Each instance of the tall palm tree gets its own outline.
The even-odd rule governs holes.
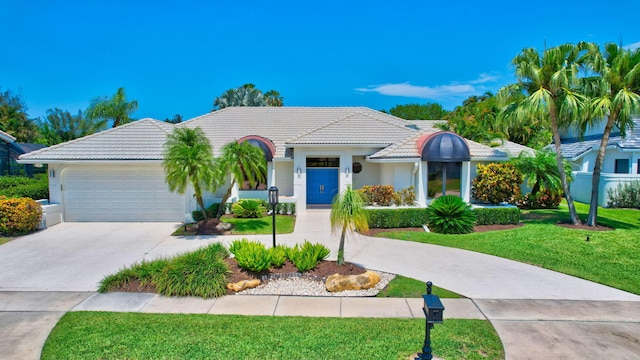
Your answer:
[[[49,145],[53,145],[64,142],[95,133],[102,130],[103,123],[92,120],[85,117],[80,109],[75,116],[68,111],[56,108],[47,110],[47,115],[40,123],[39,129],[40,131],[40,140],[45,142]]]
[[[231,174],[231,183],[224,196],[218,209],[218,218],[222,215],[226,204],[236,183],[248,180],[253,188],[255,182],[266,182],[266,160],[261,149],[252,145],[247,141],[240,143],[233,141],[223,146],[221,157],[217,159],[216,166],[221,177],[225,177]],[[219,178],[219,182],[223,183],[225,179]]]
[[[270,90],[265,93],[264,94],[265,102],[267,106],[278,106],[280,107],[284,105],[284,99],[277,90]]]
[[[334,198],[330,217],[333,230],[336,231],[341,227],[341,234],[337,259],[337,264],[340,265],[344,264],[344,247],[346,234],[354,231],[367,231],[369,227],[367,215],[364,209],[364,201],[360,193],[352,189],[349,184],[345,191]]]
[[[137,100],[128,101],[126,96],[125,89],[121,86],[114,95],[110,97],[104,96],[93,98],[86,112],[89,119],[103,121],[105,124],[109,121],[113,121],[112,126],[114,128],[120,125],[125,124],[131,121],[130,115],[137,110],[138,106]]]
[[[576,211],[570,191],[570,187],[564,169],[559,129],[568,126],[579,123],[588,112],[588,102],[585,96],[575,90],[578,82],[578,64],[583,53],[583,47],[565,44],[545,50],[541,55],[536,49],[530,48],[525,49],[512,60],[518,82],[517,84],[508,85],[500,90],[498,97],[505,98],[512,93],[523,92],[527,97],[516,103],[511,103],[503,108],[505,118],[520,119],[550,117],[551,126],[556,154],[556,163],[569,210],[570,220],[574,225],[581,223]]]
[[[592,102],[594,108],[593,121],[607,118],[602,139],[594,164],[592,179],[592,188],[589,213],[587,221],[588,226],[597,226],[599,186],[603,161],[610,134],[614,126],[618,127],[623,135],[634,125],[632,116],[640,113],[640,49],[633,50],[626,50],[613,43],[607,43],[604,48],[604,53],[600,53],[598,46],[592,46],[592,60],[590,64],[598,75],[596,79],[595,93]]]
[[[176,191],[181,194],[185,193],[189,183],[193,186],[196,199],[205,220],[207,217],[202,196],[203,190],[215,190],[219,184],[214,164],[214,158],[211,144],[201,128],[175,128],[168,138],[164,146],[164,158],[163,165],[166,175],[166,181],[169,187],[172,192]]]

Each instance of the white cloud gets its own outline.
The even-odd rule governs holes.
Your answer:
[[[446,85],[441,85],[432,87],[428,86],[419,86],[413,85],[408,82],[402,83],[390,83],[378,85],[371,85],[364,88],[356,88],[355,90],[362,93],[369,92],[375,92],[383,95],[392,96],[412,97],[417,98],[441,100],[454,96],[464,96],[473,94],[480,90],[473,84],[480,84],[490,82],[494,82],[499,78],[496,76],[489,75],[482,73],[477,79],[464,83],[454,83]]]
[[[631,50],[635,50],[639,48],[640,48],[640,42],[634,42],[636,43],[629,44],[624,46],[625,49]]]

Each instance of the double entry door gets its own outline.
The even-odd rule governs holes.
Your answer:
[[[339,168],[307,168],[307,204],[331,204],[336,194],[338,194],[339,182]]]

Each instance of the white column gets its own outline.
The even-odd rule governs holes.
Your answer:
[[[267,169],[268,187],[274,186],[278,186],[276,184],[276,171],[275,166],[273,161],[269,161],[268,163],[267,161]]]
[[[463,200],[468,203],[470,202],[471,186],[470,161],[462,161],[461,174],[460,185],[461,189],[460,190],[460,195]]]
[[[418,164],[419,167],[418,172],[418,177],[416,187],[416,191],[417,199],[419,206],[423,207],[427,207],[427,190],[426,186],[428,181],[427,164],[425,161],[419,161]]]
[[[296,151],[295,154],[293,168],[294,173],[293,178],[293,194],[296,199],[296,212],[302,212],[306,211],[306,153],[300,151]]]

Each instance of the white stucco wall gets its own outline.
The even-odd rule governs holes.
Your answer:
[[[379,163],[371,162],[366,161],[364,156],[353,156],[353,162],[359,162],[362,166],[362,171],[357,174],[353,174],[352,185],[354,189],[358,189],[366,185],[377,185],[379,181],[380,175],[380,167],[381,167]]]
[[[608,198],[607,194],[609,190],[617,188],[618,184],[629,182],[640,181],[640,175],[636,174],[623,174],[601,173],[599,188],[598,204],[601,206],[606,207]],[[591,199],[592,181],[592,172],[573,172],[574,179],[570,186],[571,186],[571,194],[574,200],[583,203],[590,203]]]
[[[294,195],[294,176],[296,176],[294,169],[294,161],[274,161],[275,175],[275,184],[278,188],[280,196],[287,196],[289,197]]]

